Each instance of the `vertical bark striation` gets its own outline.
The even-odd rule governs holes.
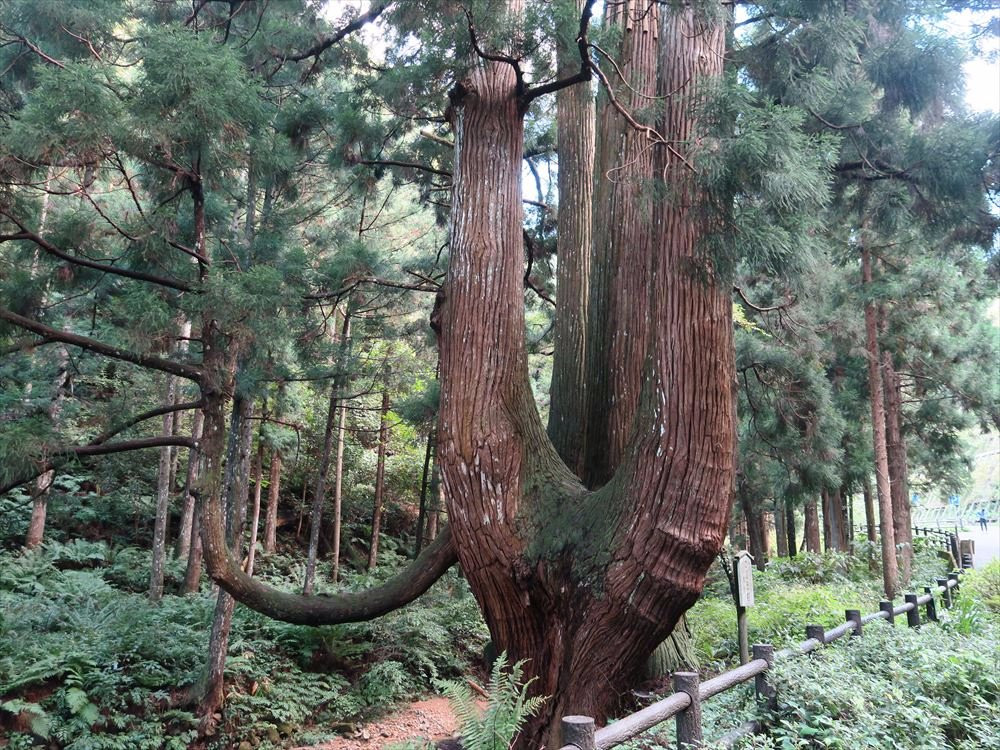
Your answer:
[[[905,587],[910,584],[913,557],[913,548],[906,448],[902,433],[902,395],[900,378],[893,364],[891,352],[885,351],[883,355],[883,384],[885,404],[887,454],[895,538],[900,554],[900,570],[901,584]]]
[[[819,553],[821,549],[819,522],[819,517],[816,498],[812,498],[805,503],[804,510],[804,531],[806,550],[811,553]]]
[[[687,164],[702,138],[690,105],[703,93],[702,83],[722,74],[723,24],[703,21],[689,8],[671,15],[663,38],[660,90],[683,92],[666,104],[660,128],[684,160],[658,149],[656,173],[664,176],[671,199],[655,206],[643,252],[621,279],[622,293],[643,310],[643,333],[623,325],[621,341],[640,335],[633,363],[642,369],[629,380],[635,392],[633,439],[612,479],[597,492],[587,492],[562,462],[542,428],[530,394],[525,360],[520,258],[521,224],[519,171],[522,129],[514,71],[502,62],[483,62],[453,91],[451,113],[456,139],[449,276],[433,318],[439,332],[442,387],[438,453],[453,538],[461,565],[483,609],[495,643],[514,659],[527,658],[538,691],[553,696],[522,737],[523,747],[560,746],[552,718],[574,712],[604,718],[701,590],[708,567],[719,550],[727,528],[735,456],[732,327],[728,284],[720,283],[701,247],[706,227],[702,195]]]
[[[653,146],[646,134],[635,131],[605,97],[599,112],[594,200],[594,231],[588,316],[587,377],[587,410],[584,481],[591,488],[607,482],[624,456],[638,406],[647,344],[651,246]],[[621,84],[615,93],[620,103],[646,121],[656,103],[659,7],[644,0],[628,0],[606,6],[606,23],[622,30],[619,65],[628,85]]]
[[[870,397],[872,417],[876,484],[879,507],[879,519],[881,539],[883,583],[885,596],[890,599],[897,593],[898,579],[898,568],[895,551],[895,538],[886,443],[886,429],[877,328],[876,312],[872,301],[867,301],[864,308]],[[862,265],[863,281],[866,288],[870,290],[872,283],[872,262],[869,248],[866,243],[862,247]]]
[[[274,554],[276,547],[276,537],[278,502],[279,500],[282,463],[282,451],[278,448],[272,448],[269,472],[268,501],[265,518],[264,551],[268,554]]]
[[[580,477],[583,473],[583,448],[586,419],[586,341],[591,257],[595,123],[595,107],[592,86],[585,82],[557,92],[558,196],[557,286],[553,370],[550,392],[550,411],[548,434],[564,462]],[[574,39],[560,39],[557,52],[559,77],[568,77],[580,69],[579,53]],[[582,10],[585,0],[576,0],[576,10]]]

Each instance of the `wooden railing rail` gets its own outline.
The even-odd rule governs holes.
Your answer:
[[[952,572],[945,578],[939,578],[935,587],[924,587],[924,594],[906,593],[903,604],[896,606],[890,601],[881,601],[879,611],[862,616],[859,610],[845,610],[845,622],[828,630],[819,625],[806,625],[806,639],[796,645],[776,652],[770,644],[753,644],[752,661],[701,682],[696,672],[678,672],[673,675],[674,693],[607,726],[597,729],[593,718],[584,716],[567,716],[562,718],[563,750],[608,750],[636,737],[651,728],[672,718],[676,721],[677,747],[686,749],[702,747],[701,703],[736,686],[754,679],[758,703],[763,706],[775,705],[776,692],[766,676],[776,660],[804,655],[817,650],[845,636],[862,637],[864,625],[880,619],[893,623],[896,616],[906,614],[908,627],[918,627],[921,623],[920,607],[925,607],[925,621],[938,620],[935,597],[941,594],[945,608],[951,608],[953,601],[953,591],[958,591],[961,572]],[[763,723],[753,718],[725,735],[718,741],[725,746],[731,746],[741,738],[760,731]]]

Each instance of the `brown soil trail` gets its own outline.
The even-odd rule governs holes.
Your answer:
[[[436,697],[412,703],[399,712],[385,717],[381,720],[363,726],[351,737],[340,738],[313,746],[301,746],[293,750],[375,750],[410,739],[422,738],[433,741],[454,736],[459,724],[446,698]]]

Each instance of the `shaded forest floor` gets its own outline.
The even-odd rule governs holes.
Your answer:
[[[416,738],[421,738],[434,741],[454,736],[460,725],[447,699],[440,696],[414,702],[383,718],[360,727],[350,736],[314,745],[297,747],[293,750],[368,750]]]

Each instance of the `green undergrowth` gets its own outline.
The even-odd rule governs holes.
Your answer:
[[[468,588],[458,575],[451,572],[416,603],[373,622],[314,628],[277,622],[239,606],[235,612],[227,664],[227,697],[218,733],[197,745],[197,720],[188,693],[204,669],[215,596],[210,590],[187,596],[167,595],[155,606],[143,595],[149,568],[148,554],[134,548],[111,549],[106,543],[77,541],[70,544],[51,543],[32,553],[0,553],[0,733],[9,748],[45,747],[82,749],[224,748],[247,747],[276,748],[331,737],[336,729],[384,712],[397,702],[434,689],[434,681],[467,673],[485,641],[485,628]],[[387,577],[403,561],[388,553],[376,575],[347,574],[345,588],[364,589]],[[274,572],[273,581],[291,590],[295,571],[280,572],[280,559],[261,566]],[[180,566],[174,565],[171,571],[179,581]]]
[[[820,624],[828,629],[844,622],[846,609],[859,609],[864,614],[877,611],[882,595],[879,571],[880,553],[866,542],[857,542],[855,554],[833,552],[822,554],[801,553],[794,558],[783,558],[771,561],[765,571],[754,570],[755,606],[748,608],[749,639],[751,643],[772,643],[777,650],[805,640],[805,625]],[[739,652],[735,608],[727,580],[720,566],[716,564],[710,573],[710,582],[704,594],[687,615],[699,661],[708,668],[720,672],[733,662]],[[948,571],[946,562],[938,556],[938,550],[916,539],[912,590],[922,593],[923,585],[930,585]]]
[[[939,623],[924,623],[919,629],[907,628],[905,617],[898,618],[894,627],[878,620],[865,627],[862,638],[844,638],[814,654],[780,661],[771,675],[779,697],[775,710],[765,712],[757,705],[751,682],[715,697],[703,704],[703,725],[708,746],[753,716],[766,719],[767,733],[741,741],[743,750],[853,749],[893,747],[920,750],[983,750],[1000,746],[1000,560],[979,569],[965,574],[953,608],[938,607]],[[770,642],[778,649],[805,640],[804,626],[815,623],[830,627],[843,622],[845,608],[876,611],[881,598],[880,579],[867,565],[871,550],[861,549],[855,559],[843,554],[803,555],[771,563],[765,571],[754,571],[756,605],[749,610],[750,642]],[[737,653],[735,608],[722,570],[714,571],[704,596],[689,613],[688,622],[708,673],[730,668]],[[932,548],[919,544],[916,553],[914,585],[922,579],[929,583],[946,572],[946,564]],[[674,724],[671,720],[623,747],[633,750],[665,750],[674,746]]]

